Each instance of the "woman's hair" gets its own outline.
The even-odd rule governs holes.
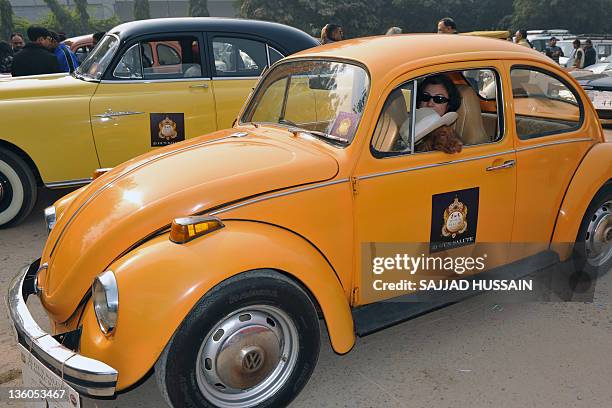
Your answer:
[[[449,95],[448,112],[456,112],[459,108],[461,104],[461,96],[458,90],[455,85],[449,77],[443,74],[437,74],[425,78],[420,85],[418,91],[418,95],[420,96],[427,85],[441,85],[445,88]]]
[[[331,36],[333,32],[334,32],[340,28],[340,26],[335,24],[326,24],[323,28],[321,32],[321,41],[322,43],[326,43],[328,41],[334,41],[334,40]]]

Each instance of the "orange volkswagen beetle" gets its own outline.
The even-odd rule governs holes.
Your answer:
[[[377,290],[377,272],[366,266],[392,243],[414,243],[427,254],[477,254],[481,244],[495,243],[500,250],[490,256],[483,274],[503,271],[514,277],[572,257],[589,273],[610,267],[612,230],[612,145],[607,143],[590,100],[574,80],[540,53],[496,39],[442,35],[405,35],[343,41],[297,54],[277,63],[263,76],[231,129],[216,132],[137,157],[103,174],[89,185],[66,196],[44,211],[50,233],[41,258],[19,273],[9,289],[9,309],[26,362],[24,370],[45,371],[72,395],[110,396],[137,383],[152,367],[167,404],[176,407],[276,407],[288,404],[304,386],[318,361],[320,324],[326,324],[333,349],[340,354],[350,351],[357,337],[425,312],[424,303],[395,301],[418,293]],[[25,301],[31,293],[39,297],[52,323],[52,333],[44,333],[32,318]],[[439,123],[455,138],[453,154],[445,152],[445,138],[432,139]],[[529,243],[516,252],[512,243]],[[443,299],[425,305],[438,308]]]

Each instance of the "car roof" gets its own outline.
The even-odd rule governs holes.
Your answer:
[[[254,20],[210,17],[185,17],[181,18],[164,18],[133,21],[119,25],[110,30],[109,33],[116,34],[123,41],[133,37],[149,34],[177,32],[200,31],[227,33],[248,34],[268,39],[283,46],[284,51],[293,52],[319,45],[317,40],[299,29],[277,23]]]
[[[405,35],[381,36],[346,40],[324,45],[313,49],[300,52],[289,57],[289,59],[298,58],[336,58],[353,60],[366,66],[373,76],[378,70],[378,75],[382,75],[394,67],[409,65],[416,68],[430,64],[445,62],[513,58],[523,58],[535,60],[554,66],[552,60],[535,50],[503,40],[482,37],[442,34],[409,34]]]

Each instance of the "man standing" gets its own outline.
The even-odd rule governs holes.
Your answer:
[[[584,53],[584,67],[587,67],[596,63],[596,52],[592,45],[592,43],[590,39],[585,40]]]
[[[12,73],[12,77],[22,76],[55,73],[61,72],[58,66],[57,59],[49,50],[51,47],[51,40],[50,32],[44,27],[32,26],[27,29],[28,37],[30,41],[21,51],[16,54],[13,60]]]
[[[437,33],[440,34],[458,34],[457,27],[457,26],[454,20],[450,17],[447,17],[440,19],[437,25]]]
[[[11,46],[14,54],[21,50],[25,46],[25,42],[23,37],[21,34],[17,33],[13,33],[10,38]]]
[[[51,38],[52,38],[50,50],[53,52],[57,59],[59,67],[61,72],[67,72],[72,73],[77,68],[79,64],[76,55],[64,44],[60,42],[60,38],[58,34],[52,31],[50,33]]]
[[[569,67],[573,67],[581,70],[584,66],[584,51],[580,48],[581,44],[579,39],[575,39],[572,44],[573,44],[573,49],[566,66]]]
[[[516,31],[515,36],[515,43],[519,45],[531,48],[531,46],[526,37],[527,37],[527,31],[523,29],[520,29]]]
[[[564,53],[560,47],[556,46],[557,41],[557,37],[552,37],[549,41],[549,47],[547,47],[545,52],[548,57],[552,59],[558,64],[559,64],[559,59],[560,57],[564,57]]]

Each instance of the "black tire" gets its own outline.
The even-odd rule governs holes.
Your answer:
[[[576,272],[589,278],[594,279],[608,272],[612,266],[612,186],[607,185],[595,195],[584,216],[576,239],[576,243],[574,247],[573,258]]]
[[[178,328],[155,365],[156,378],[160,391],[169,405],[176,408],[207,407],[283,407],[290,403],[306,384],[317,362],[320,344],[319,323],[315,307],[306,292],[295,282],[280,273],[270,270],[260,270],[243,273],[226,280],[207,293],[193,308]],[[239,389],[242,405],[237,404],[227,395]],[[250,354],[260,357],[259,363],[251,367],[247,360]],[[284,337],[272,335],[270,330],[289,334]],[[254,330],[262,330],[258,335],[267,337],[254,337]],[[284,338],[277,343],[268,339]],[[242,386],[233,386],[232,382],[241,382]],[[229,364],[216,364],[221,361],[229,361]],[[230,336],[234,342],[225,342]],[[270,320],[264,319],[267,312]],[[210,350],[219,350],[216,354]]]
[[[22,221],[29,215],[33,208],[37,197],[37,186],[35,177],[28,165],[16,154],[8,150],[0,148],[0,228],[4,228],[16,225]]]

